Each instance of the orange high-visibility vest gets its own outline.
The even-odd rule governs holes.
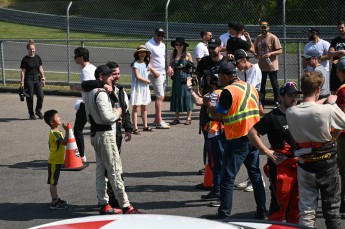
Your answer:
[[[259,102],[258,93],[254,86],[242,81],[238,81],[226,87],[224,90],[228,90],[231,94],[232,98],[232,104],[227,114],[223,116],[223,120],[225,131],[226,138],[227,140],[239,138],[247,135],[250,129],[260,120],[259,109],[258,110]]]
[[[216,121],[212,120],[213,121],[209,121],[204,127],[204,130],[211,134],[212,134],[218,131],[218,132],[222,130],[224,127],[223,123],[221,122]],[[214,91],[218,96],[218,99],[221,93],[223,91],[219,89]],[[209,112],[208,114],[211,119],[212,119],[212,116]]]

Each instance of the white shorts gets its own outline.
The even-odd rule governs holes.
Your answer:
[[[150,73],[149,78],[152,84],[154,91],[156,97],[164,97],[165,90],[167,85],[166,78],[166,74],[164,73],[160,73],[160,77],[156,78],[155,78],[153,74],[151,74]]]

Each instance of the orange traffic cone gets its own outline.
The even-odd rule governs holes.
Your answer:
[[[79,171],[87,167],[89,165],[87,164],[83,164],[79,152],[74,135],[70,123],[68,123],[67,126],[69,132],[69,136],[68,141],[66,148],[65,160],[63,168],[60,170]]]
[[[213,186],[213,176],[212,171],[209,165],[207,163],[205,166],[205,170],[204,179],[203,186],[208,188],[212,188]]]

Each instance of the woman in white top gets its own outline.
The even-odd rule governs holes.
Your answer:
[[[133,107],[132,114],[133,128],[134,126],[133,134],[141,135],[138,127],[138,107],[140,106],[143,125],[143,131],[153,131],[152,128],[148,127],[147,116],[147,106],[151,101],[151,96],[149,86],[150,82],[149,78],[150,68],[149,64],[151,52],[147,50],[147,49],[144,45],[140,45],[134,53],[134,57],[135,59],[131,65],[132,69],[132,74],[131,93],[130,102]]]

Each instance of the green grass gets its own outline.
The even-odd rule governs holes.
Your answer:
[[[63,82],[60,84],[67,84],[68,82],[68,77],[67,73],[46,72],[45,72],[45,76],[47,81],[47,84],[52,84],[52,82]],[[20,80],[20,71],[18,70],[7,70],[5,71],[6,79],[8,80],[12,80],[16,82]],[[70,82],[73,83],[79,83],[80,81],[80,74],[72,73],[70,75]],[[131,76],[129,75],[121,75],[121,83],[124,84],[131,84]]]
[[[0,39],[56,39],[61,39],[61,42],[51,41],[47,41],[44,43],[53,43],[57,44],[66,42],[67,34],[65,30],[31,26],[19,24],[4,22],[0,22],[0,31],[7,31],[4,33],[0,33]],[[145,43],[150,36],[140,37],[136,36],[114,35],[99,33],[94,33],[78,32],[70,31],[70,39],[75,40],[89,40],[87,39],[100,40],[102,39],[107,40],[117,40],[115,41],[85,41],[83,45],[90,46],[104,47],[119,48],[131,48],[135,49],[139,45]],[[287,43],[287,53],[292,54],[297,53],[297,43]],[[193,48],[197,45],[198,41],[187,41],[189,44],[189,51],[193,51]],[[80,41],[76,42],[71,42],[71,45],[80,45]],[[303,51],[305,44],[302,44],[301,51]],[[172,49],[169,41],[168,49]]]

